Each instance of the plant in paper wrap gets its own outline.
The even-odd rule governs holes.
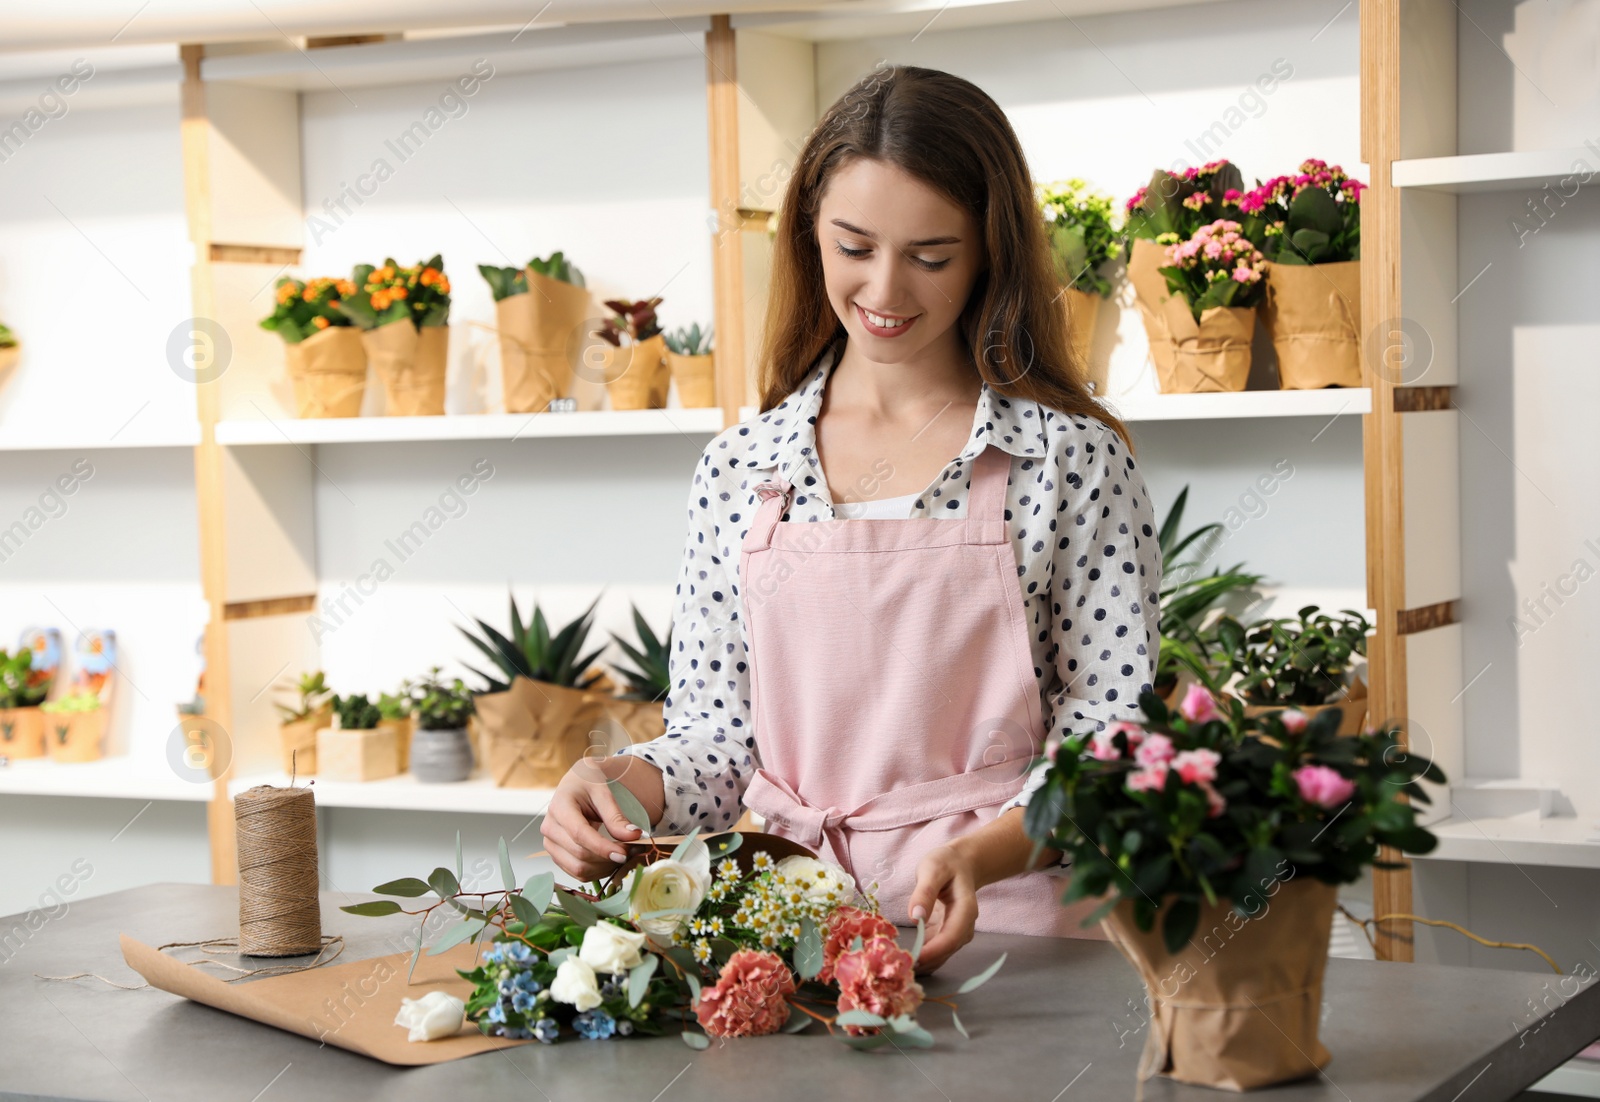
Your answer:
[[[668,852],[655,842],[629,844],[633,860],[591,891],[558,889],[550,872],[517,883],[504,839],[499,849],[504,890],[469,893],[461,889],[459,837],[456,869],[388,882],[374,890],[387,898],[342,908],[358,915],[415,914],[423,918],[412,962],[422,953],[427,916],[442,906],[462,916],[428,951],[437,953],[468,941],[492,940],[476,967],[458,973],[474,987],[464,1004],[465,1018],[487,1035],[551,1043],[568,1034],[592,1040],[678,1031],[692,1047],[705,1048],[710,1039],[801,1031],[817,1020],[844,1043],[866,1050],[894,1043],[928,1048],[934,1040],[915,1015],[929,1001],[948,1006],[957,1029],[966,1034],[949,997],[929,998],[912,976],[924,934],[921,922],[910,950],[895,944],[896,929],[844,871],[788,841],[762,834],[726,833],[702,841],[695,830]],[[648,831],[648,818],[630,791],[614,780],[611,788],[625,814]],[[1004,956],[962,984],[959,994],[975,989],[999,971]],[[395,899],[438,897],[409,912]],[[747,845],[748,864],[737,857]]]

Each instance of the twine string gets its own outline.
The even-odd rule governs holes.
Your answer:
[[[309,788],[280,788],[260,784],[235,798],[239,880],[239,952],[254,956],[298,956],[318,951],[324,943],[321,929],[314,797]]]
[[[249,977],[277,975],[309,970],[331,962],[342,953],[344,946],[343,935],[325,935],[314,959],[307,963],[266,965],[256,968],[243,968],[209,957],[187,962],[191,966],[210,965],[236,973],[230,977],[218,977],[229,984]],[[232,938],[214,938],[201,941],[173,942],[157,947],[157,951],[162,952],[178,948],[200,948],[202,952],[210,954],[223,953],[241,955],[238,939]],[[80,972],[62,976],[53,976],[34,973],[35,978],[55,982],[67,982],[84,978],[91,978],[122,990],[140,990],[152,986],[146,982],[130,986],[92,972]]]

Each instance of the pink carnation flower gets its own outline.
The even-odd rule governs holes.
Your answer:
[[[1216,778],[1216,768],[1220,761],[1220,754],[1213,750],[1203,748],[1180,752],[1171,761],[1170,768],[1177,772],[1182,782],[1191,784],[1213,782]]]
[[[1165,762],[1155,762],[1129,774],[1126,783],[1128,789],[1135,792],[1142,791],[1159,790],[1163,788],[1169,769]],[[1152,736],[1158,738],[1163,736]]]
[[[892,937],[880,936],[865,940],[861,949],[842,953],[836,962],[834,976],[840,991],[837,1006],[840,1013],[860,1009],[887,1018],[903,1014],[914,1014],[924,997],[923,987],[913,978],[914,962],[910,953],[896,944]],[[858,1036],[878,1033],[878,1026],[844,1026],[848,1035]]]
[[[821,983],[833,982],[835,965],[841,954],[850,949],[856,937],[861,937],[864,943],[876,937],[887,937],[893,940],[897,934],[896,927],[879,913],[867,911],[848,905],[841,905],[832,912],[824,939],[824,963],[816,978]]]
[[[1103,761],[1119,760],[1121,755],[1113,740],[1115,733],[1108,729],[1094,733],[1092,737],[1089,752],[1091,757]]]
[[[1135,751],[1135,757],[1139,764],[1147,768],[1157,765],[1165,766],[1173,758],[1175,751],[1170,738],[1161,734],[1149,734]]]
[[[1203,723],[1220,717],[1214,698],[1206,688],[1199,684],[1190,684],[1179,707],[1180,714],[1191,723]]]
[[[1298,786],[1301,797],[1311,803],[1326,809],[1330,809],[1346,802],[1356,790],[1354,784],[1330,767],[1319,765],[1306,765],[1294,771],[1292,775]]]
[[[695,1010],[698,1020],[708,1035],[722,1037],[756,1036],[776,1033],[787,1021],[790,1011],[786,996],[797,990],[790,969],[776,953],[742,948],[737,950],[723,966],[716,985],[703,989]]]

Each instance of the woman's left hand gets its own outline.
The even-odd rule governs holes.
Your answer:
[[[944,904],[941,920],[937,926],[927,924],[924,941],[915,971],[921,974],[934,971],[959,949],[973,939],[978,912],[976,893],[976,874],[972,860],[962,851],[949,845],[941,845],[927,852],[919,862],[915,888],[908,902],[909,916],[913,923],[920,915],[926,920],[931,919],[935,900]]]

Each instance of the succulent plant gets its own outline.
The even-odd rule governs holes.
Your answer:
[[[292,706],[274,702],[274,706],[278,709],[285,724],[306,720],[321,710],[328,701],[330,694],[322,670],[312,673],[302,674],[296,682],[278,686],[279,691],[290,691],[298,693],[298,702]]]
[[[342,697],[335,695],[333,699],[333,710],[338,719],[340,729],[349,730],[368,730],[376,728],[382,716],[377,706],[370,701],[366,694],[356,694]]]
[[[460,677],[446,683],[439,678],[440,667],[434,666],[429,675],[411,687],[417,725],[423,730],[456,730],[464,727],[476,708],[472,694]]]
[[[547,277],[568,283],[579,288],[587,287],[582,271],[567,260],[559,249],[548,258],[542,260],[535,256],[529,260],[527,267]]]
[[[402,683],[397,694],[381,693],[376,705],[382,718],[388,720],[396,720],[403,719],[413,714],[416,706],[413,682],[408,679]]]
[[[494,301],[498,302],[518,294],[529,293],[526,268],[504,267],[480,264],[477,269],[489,285]]]
[[[633,302],[625,300],[606,300],[604,305],[615,312],[615,316],[605,320],[603,328],[593,333],[614,346],[621,347],[623,334],[629,336],[633,343],[641,342],[661,332],[655,309],[663,300],[658,296],[650,299]]]
[[[697,322],[687,327],[681,327],[673,332],[664,334],[664,341],[669,349],[679,355],[688,356],[707,355],[713,351],[713,326],[709,326],[702,332]]]
[[[487,688],[478,691],[485,693],[505,691],[516,676],[579,689],[587,689],[604,676],[603,672],[586,675],[603,646],[585,655],[581,653],[592,624],[592,614],[599,600],[599,594],[583,614],[566,625],[552,638],[542,610],[536,601],[531,622],[524,624],[513,594],[510,598],[511,632],[509,636],[475,618],[482,633],[481,637],[463,628],[458,628],[487,657],[504,680],[469,666],[469,670],[485,680]]]
[[[617,670],[628,684],[628,690],[617,695],[623,699],[654,701],[663,700],[670,688],[669,664],[672,629],[670,624],[664,638],[658,639],[636,607],[630,606],[640,644],[638,648],[613,633],[612,638],[633,663],[634,669],[618,666]]]

